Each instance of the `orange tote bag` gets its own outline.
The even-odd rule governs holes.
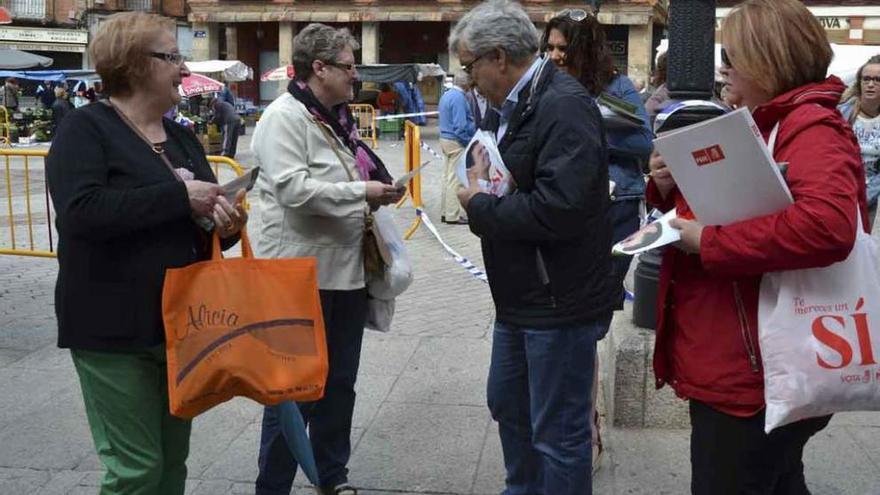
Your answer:
[[[162,303],[166,342],[170,410],[173,415],[183,418],[191,418],[235,396],[244,396],[266,405],[273,405],[286,400],[305,401],[317,400],[323,396],[328,369],[326,339],[318,289],[316,258],[254,259],[246,233],[242,231],[242,258],[221,259],[219,238],[214,235],[212,259],[181,268],[167,270],[163,290]]]

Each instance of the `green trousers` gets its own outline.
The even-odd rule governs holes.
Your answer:
[[[71,350],[72,358],[79,377],[89,424],[98,455],[106,470],[99,495],[184,495],[187,472],[185,462],[188,455],[191,421],[172,417],[169,412],[166,361],[164,345],[149,350],[119,353]]]

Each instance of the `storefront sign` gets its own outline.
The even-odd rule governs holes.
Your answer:
[[[822,17],[817,17],[820,24],[825,30],[846,30],[850,29],[849,17],[832,17],[824,16]],[[723,17],[717,17],[715,26],[716,30],[720,29],[723,21]]]
[[[207,36],[207,32],[203,30],[196,30],[198,31],[193,31],[193,37],[196,38],[206,38]]]
[[[5,42],[16,42],[39,43],[53,44],[84,45],[88,44],[88,32],[84,30],[52,29],[46,28],[29,28],[5,26],[0,26],[0,41]]]

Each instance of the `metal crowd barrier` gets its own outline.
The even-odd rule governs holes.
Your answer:
[[[371,141],[374,149],[378,147],[377,133],[376,128],[376,110],[372,105],[366,104],[350,104],[349,108],[357,124],[358,132],[361,139]]]
[[[405,173],[409,173],[421,165],[421,150],[420,127],[406,120],[405,125],[405,140],[404,144],[405,160]],[[420,211],[423,207],[423,203],[421,195],[421,172],[414,175],[410,180],[407,186],[407,192],[396,205],[397,209],[403,206],[408,199],[412,200],[413,207]],[[408,241],[420,225],[422,221],[421,214],[417,212],[417,215],[413,223],[405,233],[404,238]]]
[[[53,220],[55,214],[48,191],[45,167],[45,158],[49,151],[45,149],[32,150],[0,148],[0,160],[4,165],[3,180],[0,180],[0,198],[5,199],[5,212],[0,206],[0,255],[13,255],[43,257],[56,257],[57,234]],[[214,172],[221,184],[231,179],[230,175],[240,176],[244,173],[242,167],[232,159],[220,156],[207,156],[208,161],[213,165]]]

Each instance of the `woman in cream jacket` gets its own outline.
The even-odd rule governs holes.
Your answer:
[[[322,24],[310,24],[297,35],[293,57],[296,79],[266,110],[256,128],[251,145],[262,171],[258,183],[262,227],[257,246],[258,256],[269,258],[316,256],[329,359],[329,374],[323,399],[299,405],[309,430],[320,479],[319,494],[356,495],[356,490],[348,484],[346,467],[350,454],[351,422],[355,399],[355,386],[367,309],[363,247],[366,214],[372,209],[398,201],[404,192],[390,185],[391,179],[380,160],[357,138],[357,129],[345,104],[353,98],[352,84],[357,77],[353,52],[359,45],[346,30],[338,30]],[[260,495],[289,494],[297,466],[282,435],[275,407],[267,407],[264,413],[256,493]]]

